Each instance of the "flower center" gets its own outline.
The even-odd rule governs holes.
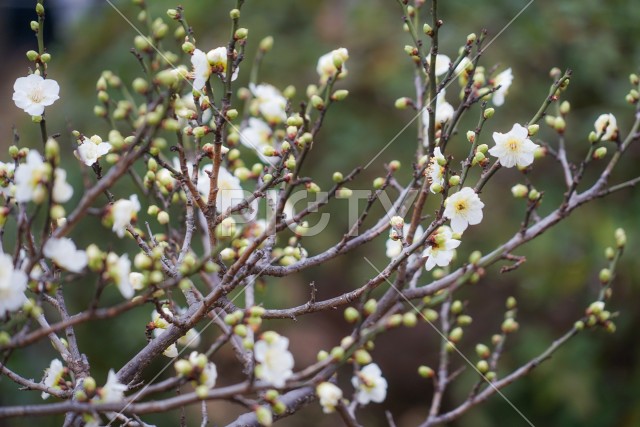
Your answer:
[[[468,206],[467,202],[463,200],[456,203],[455,207],[457,212],[460,213],[465,212],[463,211],[467,210]]]
[[[520,145],[520,141],[516,139],[512,138],[507,141],[507,146],[509,150],[515,152],[519,150]]]
[[[34,87],[30,92],[29,94],[29,98],[32,102],[37,104],[42,102],[43,98],[44,100],[44,95],[40,87]]]

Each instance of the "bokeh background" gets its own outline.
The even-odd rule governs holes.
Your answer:
[[[640,271],[637,267],[640,192],[630,189],[585,207],[516,253],[527,257],[527,262],[515,272],[501,276],[494,267],[478,284],[460,291],[474,320],[461,347],[471,357],[476,342],[488,342],[501,323],[505,299],[511,294],[519,300],[520,331],[509,339],[499,372],[507,373],[536,355],[572,325],[599,290],[597,272],[605,265],[604,248],[613,243],[613,230],[620,226],[626,229],[630,241],[617,273],[610,308],[619,312],[615,335],[593,330],[580,334],[526,378],[504,390],[504,394],[537,426],[587,427],[640,425],[640,348],[637,331],[640,324],[638,305]],[[282,88],[293,83],[301,94],[316,78],[315,67],[318,56],[340,46],[349,48],[349,76],[338,85],[351,91],[349,98],[330,111],[306,171],[323,188],[329,187],[333,170],[346,172],[369,161],[412,118],[408,112],[393,109],[395,98],[413,95],[413,70],[402,48],[411,41],[402,30],[401,9],[393,0],[248,1],[242,12],[242,25],[250,29],[247,57],[250,61],[262,36],[273,35],[276,44],[263,63],[260,79]],[[571,160],[578,161],[587,149],[587,135],[599,113],[614,112],[622,133],[630,128],[634,111],[623,99],[629,88],[628,75],[640,67],[640,8],[631,0],[535,0],[487,49],[482,60],[485,66],[512,67],[515,79],[506,101],[486,127],[481,142],[490,143],[491,132],[510,130],[512,123],[528,121],[548,93],[550,67],[570,68],[575,72],[565,97],[573,106],[566,131]],[[71,129],[106,137],[109,126],[92,115],[97,77],[108,68],[128,82],[142,73],[130,50],[135,32],[105,1],[48,1],[47,46],[53,57],[49,72],[61,85],[61,99],[48,111],[49,133],[60,132],[68,164],[73,164]],[[425,418],[432,387],[415,373],[419,364],[436,364],[438,336],[427,324],[392,332],[379,339],[373,354],[389,381],[388,406],[400,427],[415,425]],[[36,17],[31,2],[1,0],[0,5],[0,97],[0,149],[6,153],[16,126],[24,146],[38,146],[38,129],[11,101],[13,81],[27,72],[26,50],[37,48],[28,22]],[[352,289],[377,273],[363,260],[365,256],[384,268],[384,236],[350,255],[295,276],[267,281],[257,296],[269,308],[305,303],[311,282],[315,281],[321,299]],[[152,308],[142,307],[115,321],[96,322],[76,328],[82,350],[87,354],[99,384],[103,383],[109,368],[119,369],[145,343],[144,328]],[[524,0],[441,1],[441,52],[454,57],[468,34],[485,28],[494,37],[526,6]],[[463,260],[473,248],[488,252],[518,228],[525,207],[510,196],[509,189],[520,177],[510,170],[502,171],[482,198],[487,204],[483,225],[469,229],[459,255]],[[273,322],[268,325],[289,336],[298,368],[313,361],[318,350],[332,348],[349,329],[338,312],[305,317],[296,322]],[[228,33],[228,11],[235,2],[184,0],[185,13],[203,51],[222,45]],[[495,396],[450,425],[461,427],[528,425],[501,397]],[[368,189],[373,178],[383,174],[383,163],[397,158],[404,166],[398,176],[409,179],[416,132],[415,126],[406,130],[351,187]],[[55,353],[47,342],[14,353],[8,366],[28,377],[39,378]],[[563,194],[559,170],[552,158],[540,161],[532,178],[538,189],[545,191],[542,213],[551,211]],[[336,203],[328,230],[304,243],[312,255],[332,244],[347,230],[346,203]],[[136,251],[131,240],[118,241],[95,220],[87,220],[72,236],[81,246],[97,239],[119,251]],[[321,418],[318,405],[311,405],[294,418],[280,422],[286,426],[331,426],[341,424],[336,416]],[[0,405],[40,403],[39,392],[15,392],[16,385],[5,378],[0,379]],[[464,399],[476,377],[468,369],[446,394],[445,409]],[[217,361],[222,386],[238,379],[241,371],[230,353],[222,352]],[[92,294],[92,279],[68,291],[71,312],[81,311]],[[243,410],[230,404],[210,405],[211,425],[225,425]],[[613,181],[637,174],[640,152],[637,146],[631,149]],[[360,421],[367,426],[387,425],[380,404],[365,409]],[[11,420],[3,425],[61,425],[61,417]],[[168,416],[151,416],[144,419],[160,426],[178,425],[179,410]],[[127,1],[112,2],[135,23],[138,10]],[[156,0],[148,2],[158,17],[175,2]],[[116,289],[107,289],[104,305],[122,299]],[[189,425],[199,424],[197,406],[186,411]],[[453,144],[453,152],[466,150],[463,131]],[[555,145],[554,135],[543,126],[539,138]],[[79,199],[81,173],[69,169]],[[478,117],[474,111],[459,130],[472,129]],[[241,68],[239,84],[248,82],[249,60]],[[151,378],[164,364],[162,359],[145,372]],[[213,328],[202,333],[205,345],[215,339]],[[348,390],[349,369],[341,371],[340,383]],[[127,183],[119,188],[123,197],[133,190]],[[458,87],[454,82],[447,99],[452,102]],[[179,50],[169,37],[164,48]],[[465,365],[459,357],[453,357],[455,367]],[[10,229],[4,242],[12,242]]]

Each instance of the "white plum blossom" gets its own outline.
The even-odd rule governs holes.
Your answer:
[[[254,353],[255,359],[259,364],[256,368],[256,377],[270,384],[275,387],[284,387],[286,380],[294,374],[292,370],[294,363],[293,355],[288,351],[289,339],[274,332],[265,332],[261,340],[257,341],[254,347]]]
[[[87,266],[88,258],[85,251],[76,249],[75,243],[70,238],[55,238],[53,237],[48,239],[44,245],[43,250],[44,256],[52,260],[59,267],[71,272],[79,273]]]
[[[446,91],[443,89],[438,94],[436,98],[435,109],[435,130],[437,131],[441,129],[442,125],[452,119],[455,111],[452,105],[446,101],[445,96]],[[422,112],[422,117],[424,129],[424,137],[423,142],[424,146],[428,146],[429,142],[428,135],[430,120],[428,109],[424,108]]]
[[[16,190],[15,197],[17,202],[27,202],[33,200],[40,204],[44,199],[46,191],[42,183],[48,180],[48,173],[49,169],[38,152],[34,150],[30,150],[26,158],[26,162],[19,165],[15,173],[15,180]]]
[[[21,308],[26,301],[25,292],[28,280],[26,275],[23,271],[14,269],[12,256],[0,252],[0,319],[3,318],[6,312],[12,312]]]
[[[113,403],[121,401],[124,397],[124,393],[127,389],[127,386],[119,382],[115,373],[112,368],[108,374],[107,382],[101,389],[99,393],[100,398],[99,401],[103,403]]]
[[[218,175],[218,192],[216,198],[216,207],[217,211],[222,213],[239,203],[244,199],[244,192],[240,184],[240,180],[223,167],[221,165]],[[213,168],[213,164],[207,164],[202,170],[198,178],[197,188],[201,194],[206,198],[208,197],[210,188],[210,178],[206,171],[212,172]]]
[[[54,202],[59,203],[65,203],[72,197],[73,193],[73,188],[66,180],[66,170],[59,168],[55,168],[55,177],[53,186],[52,191],[52,198]]]
[[[603,114],[598,117],[595,122],[594,125],[597,136],[601,138],[602,141],[610,141],[614,140],[617,136],[618,130],[616,118],[613,114],[607,113],[609,114]]]
[[[450,66],[451,62],[450,58],[446,55],[442,54],[437,54],[435,64],[435,75],[438,76],[442,75],[449,71]],[[427,55],[427,63],[430,64],[430,55]]]
[[[178,339],[177,343],[181,345],[181,346],[193,348],[198,347],[201,341],[201,337],[199,332],[193,328],[188,330],[186,334]]]
[[[107,142],[103,142],[99,137],[95,136],[90,139],[85,137],[82,142],[74,152],[75,156],[87,166],[92,166],[101,157],[106,154],[112,149],[112,145]]]
[[[474,190],[468,186],[450,196],[445,201],[444,217],[451,219],[451,229],[456,233],[462,233],[470,225],[475,225],[481,222],[483,218],[483,214],[482,210],[484,204]]]
[[[258,85],[250,84],[250,89],[254,97],[254,104],[256,107],[258,112],[271,124],[279,124],[287,119],[286,110],[287,100],[275,86],[264,83]]]
[[[128,254],[124,254],[119,257],[114,253],[112,252],[108,254],[106,262],[108,272],[124,298],[128,299],[132,298],[135,293],[135,291],[130,281],[130,274],[131,262],[128,257]]]
[[[115,201],[111,208],[111,212],[113,219],[113,223],[112,230],[121,238],[124,236],[126,228],[131,222],[133,220],[137,218],[137,214],[141,207],[137,195],[133,194],[129,199],[122,199]]]
[[[499,159],[500,164],[505,167],[510,168],[514,166],[525,167],[533,163],[534,159],[534,152],[539,146],[531,141],[528,137],[528,129],[516,123],[509,132],[505,134],[497,132],[493,132],[493,138],[496,144],[488,152]]]
[[[130,284],[133,289],[138,291],[144,289],[145,285],[144,280],[144,276],[142,273],[136,272],[131,272],[129,273],[129,277],[128,279]]]
[[[493,86],[496,87],[501,86],[492,94],[492,103],[496,106],[500,106],[504,104],[504,99],[507,94],[510,87],[512,83],[513,79],[512,69],[508,68],[502,72],[497,75],[493,80]]]
[[[20,77],[15,81],[13,99],[17,107],[22,109],[32,116],[38,116],[43,114],[45,107],[53,104],[59,97],[59,92],[60,88],[57,82],[51,79],[45,79],[37,74],[32,74],[26,77]]]
[[[46,188],[44,184],[50,179],[50,164],[44,162],[39,153],[35,150],[30,150],[27,155],[26,162],[19,165],[14,175],[15,185],[15,197],[17,202],[24,202],[33,201],[37,203],[43,202],[46,196]],[[73,196],[73,188],[66,181],[66,171],[56,167],[52,195],[53,201],[57,203],[65,203]]]
[[[335,65],[336,62],[342,63],[339,79],[347,75],[347,70],[344,64],[350,56],[346,48],[339,48],[321,56],[318,61],[316,70],[320,77],[321,83],[325,83],[330,78],[334,77],[338,70]]]
[[[428,245],[423,253],[423,257],[428,257],[425,263],[425,269],[428,271],[432,270],[435,266],[445,267],[450,264],[455,254],[455,249],[461,244],[460,240],[454,239],[453,234],[450,227],[446,226],[441,226],[428,240]]]
[[[254,150],[261,159],[266,163],[271,163],[272,161],[268,157],[264,155],[264,147],[272,147],[272,136],[273,132],[270,126],[262,120],[254,117],[248,119],[248,126],[241,130],[240,135],[240,142],[244,145]]]
[[[207,361],[206,355],[193,351],[189,357],[189,361],[192,366],[199,366],[202,370],[199,378],[197,379],[199,384],[205,385],[207,388],[212,389],[215,385],[218,375],[216,366],[213,362]]]
[[[187,121],[197,117],[197,110],[193,94],[189,93],[181,98],[176,99],[174,106],[176,115],[179,118],[180,126],[183,127],[187,125]],[[206,123],[210,121],[213,115],[213,108],[208,108],[202,111],[202,122]],[[203,108],[210,104],[209,98],[202,94],[199,98],[200,107]]]
[[[45,374],[42,381],[43,385],[49,388],[56,389],[60,380],[61,380],[64,374],[64,367],[61,361],[57,359],[53,359],[50,363],[50,367],[45,370]],[[41,392],[41,398],[45,400],[51,395],[45,392]]]
[[[433,156],[429,160],[429,164],[427,168],[425,173],[430,183],[430,191],[435,194],[438,186],[444,186],[444,174],[445,170],[444,166],[439,165],[442,162],[446,162],[446,159],[442,153],[439,146],[434,149]]]
[[[319,398],[319,402],[322,407],[325,414],[332,413],[335,411],[335,408],[339,403],[343,396],[343,392],[339,387],[334,384],[330,382],[321,382],[316,388],[316,393]]]
[[[195,49],[191,57],[191,63],[193,67],[193,76],[194,80],[193,87],[198,91],[202,89],[205,85],[211,73],[211,68],[207,58],[207,55],[202,51],[198,49]]]
[[[382,373],[378,365],[373,363],[367,365],[352,377],[352,386],[357,389],[356,399],[361,405],[365,405],[372,401],[378,403],[385,401],[388,386],[387,381],[382,375]]]
[[[402,240],[394,240],[390,238],[386,241],[386,256],[391,259],[395,258],[401,254],[403,247]],[[422,226],[418,226],[414,234],[413,240],[414,242],[420,238],[424,232]],[[404,224],[403,229],[403,235],[405,239],[410,227],[409,224]]]
[[[227,70],[227,53],[228,51],[226,47],[219,47],[214,49],[207,52],[206,57],[210,66],[212,67],[212,71],[218,73],[224,74]],[[238,75],[239,67],[236,67],[233,74],[231,78],[232,81],[235,81]]]
[[[464,57],[456,67],[454,71],[455,75],[461,75],[464,71],[473,67],[473,62],[469,59],[470,58]]]

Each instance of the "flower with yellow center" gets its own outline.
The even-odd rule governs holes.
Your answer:
[[[498,158],[501,165],[508,168],[515,166],[522,167],[526,167],[533,163],[535,151],[539,146],[531,141],[528,137],[528,129],[516,123],[508,133],[504,134],[498,132],[494,132],[493,137],[496,145],[489,150],[490,154]]]
[[[463,233],[469,225],[475,225],[480,223],[483,218],[483,214],[482,210],[484,204],[472,188],[468,187],[464,187],[463,189],[448,197],[445,201],[444,217],[450,219],[451,225],[451,229],[456,233]]]
[[[16,80],[14,84],[14,90],[13,99],[17,107],[22,109],[32,116],[38,116],[43,114],[45,107],[53,104],[59,97],[59,85],[55,80],[42,78],[39,74],[32,74],[26,77],[21,77]]]

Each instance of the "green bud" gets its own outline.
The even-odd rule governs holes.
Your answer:
[[[345,187],[340,187],[336,192],[336,198],[341,199],[346,199],[351,197],[353,193],[353,191],[352,190]]]
[[[365,315],[369,315],[373,313],[374,313],[377,308],[377,302],[375,299],[371,298],[372,299],[367,300],[363,307],[364,313]]]
[[[273,416],[271,411],[268,407],[264,406],[258,406],[255,410],[256,418],[259,424],[263,426],[271,426],[273,423]]]
[[[592,156],[594,160],[599,160],[604,158],[607,154],[607,148],[603,146],[602,146],[600,147],[599,147],[594,151],[593,156]]]
[[[49,63],[51,59],[51,55],[49,53],[45,53],[41,55],[40,58],[43,63]]]
[[[259,49],[264,52],[267,52],[271,50],[273,46],[274,42],[274,38],[271,36],[267,36],[260,41],[259,45]]]
[[[467,326],[471,324],[473,320],[471,316],[467,315],[459,315],[457,319],[457,324],[461,326]]]
[[[400,169],[401,167],[401,162],[397,160],[391,160],[393,161],[389,162],[389,169],[394,172]]]
[[[517,184],[511,188],[511,191],[514,197],[519,198],[523,198],[527,196],[529,192],[528,187],[522,184]]]
[[[322,361],[328,358],[329,357],[329,353],[328,352],[324,350],[320,350],[317,355],[317,358],[316,356],[317,361]]]
[[[40,27],[38,22],[36,21],[32,21],[31,20],[30,25],[31,30],[37,33],[39,31],[39,27]]]
[[[621,228],[617,228],[619,229],[616,229],[614,234],[615,236],[616,244],[618,248],[623,248],[626,244],[627,239],[626,236],[625,230]]]
[[[489,119],[494,116],[495,110],[494,108],[493,108],[488,108],[484,110],[483,115],[484,119]]]
[[[340,89],[341,90],[337,90],[332,94],[331,99],[335,101],[341,101],[345,99],[349,95],[349,91],[348,90]]]
[[[530,136],[534,136],[539,130],[539,126],[538,124],[535,124],[528,126],[528,135]]]
[[[566,123],[563,117],[559,116],[557,117],[556,117],[554,122],[553,127],[558,133],[562,133],[565,131],[566,127]]]
[[[503,322],[501,326],[501,330],[505,333],[511,333],[516,332],[519,326],[518,323],[512,318],[508,318],[503,321]]]
[[[517,301],[515,297],[511,296],[509,296],[506,301],[505,305],[508,310],[512,310],[516,308],[517,306]]]
[[[407,108],[408,106],[412,104],[412,102],[410,98],[406,97],[401,97],[396,100],[394,106],[395,104],[395,108],[402,110]]]
[[[388,328],[392,328],[397,327],[401,325],[403,320],[403,316],[400,314],[395,314],[391,316],[390,316],[387,322],[387,326]]]
[[[541,195],[536,189],[531,189],[529,192],[528,197],[530,201],[535,201],[539,199]]]
[[[35,62],[38,58],[38,54],[37,52],[33,50],[30,50],[26,52],[26,55],[29,61]]]
[[[476,250],[471,253],[469,257],[469,263],[475,265],[479,262],[482,257],[482,253],[480,251]]]
[[[560,105],[559,109],[561,114],[565,115],[569,113],[570,111],[570,104],[569,102],[565,100]]]
[[[229,14],[230,18],[236,20],[234,19],[239,19],[241,15],[241,13],[239,9],[234,8],[234,9],[231,10]]]
[[[463,303],[459,300],[455,300],[451,305],[450,310],[452,314],[460,314],[463,310]]]
[[[325,106],[324,103],[323,99],[319,96],[317,95],[313,95],[311,98],[311,103],[313,107],[319,110],[323,110]]]
[[[439,315],[437,311],[433,309],[427,308],[422,311],[424,318],[427,322],[432,323],[436,321],[439,317]]]
[[[433,369],[427,366],[423,365],[420,365],[418,369],[418,374],[422,377],[426,379],[432,378],[433,377],[435,373]]]
[[[457,327],[453,329],[452,329],[450,333],[449,334],[449,341],[455,343],[459,342],[462,338],[464,333],[462,328],[461,327]]]
[[[38,16],[42,16],[45,14],[45,10],[43,4],[39,3],[38,3],[35,8],[35,10]]]
[[[485,360],[481,360],[476,363],[476,368],[481,374],[485,374],[489,371],[490,367],[487,361]]]
[[[226,117],[230,120],[231,120],[235,119],[238,115],[238,111],[235,109],[231,109],[226,112]]]
[[[360,314],[356,308],[352,307],[347,307],[344,311],[344,316],[345,320],[349,323],[354,323],[360,319]]]
[[[579,320],[574,323],[574,327],[577,331],[581,331],[583,330],[585,326],[584,322]]]
[[[339,346],[337,346],[332,349],[330,354],[333,360],[338,361],[342,361],[344,357],[344,353],[345,353],[343,348]]]
[[[423,30],[424,34],[428,36],[432,36],[434,33],[432,28],[429,24],[425,23],[423,26]]]
[[[249,32],[247,28],[241,28],[237,29],[234,35],[234,38],[237,40],[245,40],[248,36],[248,32]]]
[[[289,100],[293,98],[296,94],[296,89],[293,85],[289,85],[284,89],[283,94],[284,97]]]
[[[336,183],[342,182],[344,178],[342,173],[337,171],[335,172],[334,172],[332,176],[332,180]]]
[[[385,180],[383,177],[379,177],[374,179],[373,184],[374,189],[381,189],[383,186],[385,182]]]
[[[595,131],[591,131],[588,137],[589,142],[593,144],[599,140],[599,138]]]
[[[354,356],[355,361],[360,365],[366,365],[372,362],[372,358],[370,354],[366,350],[362,349],[360,349],[355,351]]]
[[[417,317],[415,313],[413,312],[408,312],[403,315],[402,323],[403,322],[404,327],[413,327],[417,325]]]
[[[615,251],[613,248],[609,247],[608,246],[605,250],[605,256],[607,260],[613,260],[615,256]]]
[[[479,358],[485,359],[489,357],[491,353],[489,347],[483,344],[480,343],[475,346],[476,355],[477,354]]]

